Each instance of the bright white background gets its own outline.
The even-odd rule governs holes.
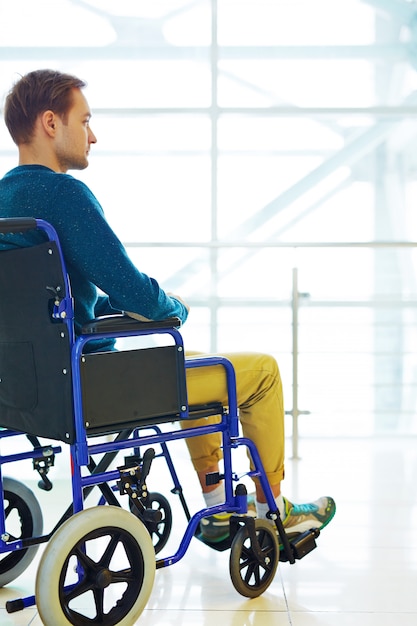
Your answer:
[[[416,290],[415,251],[409,248],[374,249],[349,247],[284,247],[289,243],[417,241],[416,195],[416,66],[412,3],[347,0],[238,0],[152,1],[0,0],[0,95],[5,95],[17,76],[35,68],[51,67],[77,74],[88,82],[86,93],[93,110],[92,127],[98,138],[87,170],[78,174],[100,199],[108,219],[140,269],[156,277],[165,288],[182,294],[193,306],[183,334],[188,348],[219,351],[248,349],[272,352],[281,364],[287,409],[292,410],[292,269],[298,267],[301,302],[299,317],[299,409],[312,412],[301,420],[302,435],[396,434],[416,432]],[[3,124],[0,128],[0,175],[16,165],[16,151]]]

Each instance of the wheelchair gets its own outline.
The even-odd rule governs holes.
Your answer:
[[[43,241],[27,248],[18,247],[0,252],[0,480],[0,587],[12,582],[30,565],[42,543],[44,548],[37,568],[34,595],[5,602],[9,614],[35,604],[44,625],[131,624],[139,618],[151,594],[156,570],[173,565],[184,557],[192,540],[203,540],[199,532],[201,518],[224,512],[231,513],[229,539],[210,546],[218,550],[230,550],[230,578],[237,591],[245,597],[258,597],[272,583],[279,561],[294,563],[316,548],[317,529],[303,533],[290,541],[285,532],[259,455],[253,442],[239,435],[235,374],[231,362],[220,356],[185,357],[179,319],[173,318],[156,322],[142,322],[119,313],[90,321],[76,336],[74,328],[74,308],[71,287],[57,233],[49,223],[32,217],[0,220],[0,233],[19,233],[40,230]],[[220,431],[223,451],[223,473],[207,476],[212,484],[224,480],[225,502],[190,513],[169,450],[169,442]],[[48,474],[64,443],[70,454],[72,501],[54,528],[45,534],[41,508],[32,490],[23,482],[3,475],[4,464],[29,460],[40,477],[39,486],[47,492],[53,488]],[[186,369],[214,366],[222,366],[228,387],[228,405],[188,406],[186,386]],[[186,518],[185,532],[174,554],[159,558],[172,529],[172,509],[164,494],[148,492],[147,481],[155,457],[163,457],[173,481],[172,494],[179,496]],[[242,476],[258,476],[268,503],[270,522],[247,515],[247,493]],[[139,337],[146,342],[140,348],[94,352],[94,340],[110,337],[119,340]],[[233,452],[242,445],[250,454],[253,469],[239,476],[233,468]],[[24,442],[27,450],[10,453],[17,439]],[[189,419],[197,420],[197,426],[186,426]],[[216,423],[204,418],[218,415]],[[42,438],[55,443],[40,444]]]

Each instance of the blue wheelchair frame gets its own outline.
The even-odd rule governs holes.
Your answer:
[[[65,282],[64,293],[55,299],[52,317],[66,326],[71,348],[71,366],[75,431],[75,440],[70,446],[72,473],[72,504],[63,519],[83,511],[86,494],[94,487],[121,480],[121,470],[104,468],[100,463],[88,475],[85,470],[95,455],[113,455],[126,450],[148,449],[156,445],[160,445],[174,483],[173,493],[179,494],[187,517],[187,527],[176,553],[155,561],[156,569],[172,565],[183,558],[192,539],[198,535],[200,521],[210,515],[227,512],[233,514],[231,525],[231,539],[215,548],[222,549],[230,548],[234,537],[242,527],[256,545],[256,531],[253,519],[247,516],[247,495],[245,486],[239,483],[234,490],[233,484],[241,479],[233,470],[232,455],[234,449],[243,446],[249,451],[254,469],[245,474],[259,479],[269,507],[269,516],[275,523],[281,546],[278,560],[293,562],[313,550],[318,531],[305,533],[298,541],[290,542],[284,531],[278,510],[257,449],[252,441],[239,435],[239,419],[236,395],[236,382],[234,368],[229,360],[221,356],[188,357],[185,361],[185,369],[220,366],[224,369],[228,392],[227,410],[223,408],[219,423],[185,427],[187,418],[194,419],[192,411],[187,402],[182,405],[175,420],[183,420],[181,429],[173,428],[164,431],[155,423],[139,423],[127,431],[127,437],[110,441],[90,443],[84,420],[82,381],[80,364],[87,344],[93,340],[111,337],[116,339],[152,335],[167,335],[171,337],[178,352],[184,354],[183,340],[178,328],[173,325],[166,327],[158,326],[158,322],[135,322],[126,329],[122,326],[114,330],[101,332],[99,322],[76,338],[74,331],[74,310],[71,289],[58,236],[54,228],[43,220],[26,219],[22,220],[0,220],[0,231],[7,232],[20,232],[34,228],[44,231],[50,241],[55,243],[59,253]],[[204,435],[220,431],[222,438],[224,474],[213,478],[214,482],[224,479],[225,499],[222,504],[202,509],[190,516],[174,466],[167,447],[167,442]],[[49,541],[55,532],[39,537],[11,539],[7,533],[4,501],[0,496],[0,555],[20,550]],[[41,477],[46,480],[42,465],[48,457],[62,451],[61,446],[45,446],[25,452],[0,456],[0,479],[3,464],[31,458],[41,464]],[[7,610],[11,612],[34,605],[36,601],[35,595],[23,599],[8,601]],[[22,436],[22,432],[6,428],[0,432],[0,440],[17,436]],[[144,486],[152,459],[150,459],[143,476],[140,488]],[[255,545],[254,550],[260,559],[259,548]],[[218,404],[211,413],[218,415]],[[107,498],[103,495],[99,503],[105,503]]]

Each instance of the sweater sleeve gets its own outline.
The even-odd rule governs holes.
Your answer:
[[[110,306],[119,310],[133,312],[153,320],[157,320],[172,316],[178,316],[184,323],[187,317],[187,309],[180,301],[167,295],[156,280],[139,271],[129,258],[124,247],[106,220],[101,205],[85,184],[69,175],[61,175],[56,190],[56,201],[54,223],[59,235],[65,258],[76,270],[108,296]]]

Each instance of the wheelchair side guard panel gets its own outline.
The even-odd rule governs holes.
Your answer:
[[[180,373],[184,371],[183,352],[176,345],[116,352],[88,354],[82,357],[80,366],[84,424],[89,433],[100,432],[117,426],[145,422],[150,418],[169,416],[172,420],[179,419],[186,409],[187,403],[185,384]]]

